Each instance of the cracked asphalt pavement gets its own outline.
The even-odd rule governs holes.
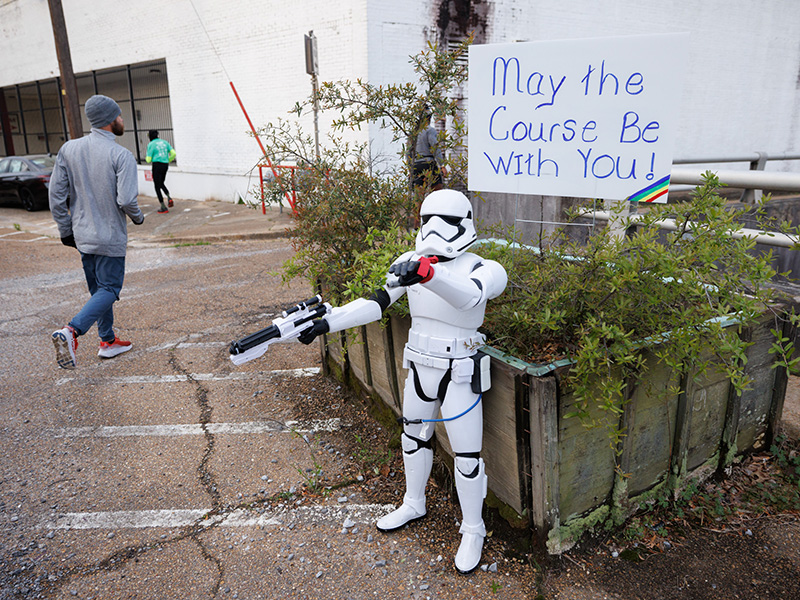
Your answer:
[[[498,543],[487,542],[482,568],[466,578],[453,570],[457,510],[443,490],[436,506],[437,516],[388,536],[375,531],[374,521],[402,498],[402,475],[395,460],[390,467],[387,432],[366,416],[363,404],[321,373],[320,347],[276,343],[265,357],[235,368],[226,353],[229,342],[268,325],[281,309],[312,294],[306,282],[281,283],[279,268],[293,252],[285,235],[288,214],[221,203],[178,201],[168,215],[158,215],[154,198],[140,197],[147,219],[141,227],[131,225],[125,284],[114,314],[118,335],[133,342],[133,350],[110,360],[99,359],[96,328],[80,338],[75,371],[58,369],[49,333],[64,326],[88,298],[77,251],[61,245],[48,211],[33,213],[0,203],[0,375],[0,448],[0,598],[188,599],[353,598],[532,598],[531,569],[513,566]]]

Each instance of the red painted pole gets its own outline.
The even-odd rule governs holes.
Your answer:
[[[269,157],[246,110],[232,81],[230,81],[229,84],[249,125],[262,152],[262,154],[273,174],[273,175],[282,187],[281,177],[276,170]],[[293,212],[297,212],[294,209],[294,204],[291,199],[288,191],[284,191],[285,195],[292,208]]]

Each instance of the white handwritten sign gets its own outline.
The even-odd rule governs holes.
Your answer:
[[[612,199],[665,202],[671,168],[674,132],[689,34],[662,34],[644,36],[470,46],[469,60],[469,184],[470,190]]]

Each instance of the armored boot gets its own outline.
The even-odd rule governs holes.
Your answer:
[[[378,520],[376,524],[377,529],[384,532],[389,532],[400,528],[410,522],[426,516],[426,507],[425,490],[432,466],[433,456],[433,449],[419,446],[418,441],[403,434],[402,439],[404,466],[406,482],[406,491],[402,504],[399,508]]]
[[[467,574],[476,568],[480,562],[486,530],[482,515],[483,502],[487,491],[487,478],[483,459],[477,459],[477,466],[469,476],[463,474],[459,468],[458,457],[455,472],[456,487],[462,512],[462,524],[459,531],[462,535],[462,540],[455,558],[455,564],[458,571],[463,574]]]

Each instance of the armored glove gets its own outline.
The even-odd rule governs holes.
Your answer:
[[[434,271],[432,265],[438,263],[438,257],[422,257],[418,260],[414,261],[407,261],[391,265],[389,272],[397,277],[399,286],[409,286],[418,283],[425,283],[433,277]]]
[[[327,321],[323,319],[313,321],[312,326],[306,329],[298,336],[298,340],[302,343],[307,345],[313,342],[314,339],[320,335],[328,333],[330,329],[330,327]]]

